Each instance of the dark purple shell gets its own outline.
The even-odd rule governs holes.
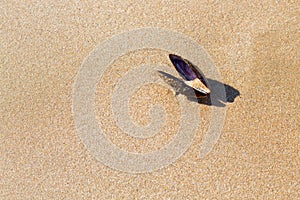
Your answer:
[[[188,81],[193,80],[196,78],[199,78],[204,85],[208,86],[206,78],[205,78],[203,73],[195,66],[192,63],[185,59],[181,58],[181,57],[174,54],[169,54],[169,57],[174,66],[183,79]]]

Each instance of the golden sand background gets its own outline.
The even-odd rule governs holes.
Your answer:
[[[0,199],[42,198],[47,199],[79,199],[83,198],[112,199],[236,199],[246,198],[273,199],[299,199],[300,182],[299,165],[299,78],[299,1],[242,1],[238,3],[231,1],[155,1],[147,4],[135,1],[71,1],[62,3],[58,1],[17,1],[5,0],[0,5],[1,27],[0,48],[0,92],[1,174]],[[89,153],[76,133],[72,113],[72,89],[75,77],[83,61],[98,44],[116,34],[142,27],[157,27],[180,32],[192,38],[206,49],[222,75],[223,82],[239,90],[241,95],[232,103],[227,103],[226,120],[221,137],[212,152],[201,161],[198,157],[198,146],[207,127],[209,107],[200,104],[202,116],[201,123],[203,130],[197,131],[193,144],[181,158],[168,167],[151,173],[141,174],[129,174],[111,169],[100,163]],[[148,142],[146,147],[117,130],[107,108],[99,101],[96,113],[100,123],[104,123],[106,128],[114,134],[107,136],[115,143],[127,150],[141,152],[154,150],[168,141],[176,131],[177,107],[172,95],[167,91],[154,87],[149,90],[141,90],[132,100],[132,117],[141,124],[149,123],[148,115],[143,116],[138,108],[145,109],[148,105],[139,100],[139,96],[154,94],[153,101],[165,102],[168,98],[167,109],[173,112],[175,116],[165,128],[164,136],[159,135]],[[138,63],[155,63],[155,59],[162,57],[162,52],[138,52],[117,61],[112,69],[116,70],[118,65],[132,66]],[[112,87],[114,83],[107,81],[107,88],[98,89],[97,97],[103,98],[102,93]]]

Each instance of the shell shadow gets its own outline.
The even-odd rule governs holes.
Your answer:
[[[234,102],[235,98],[240,95],[240,92],[236,89],[229,85],[225,84],[222,83],[216,80],[210,79],[208,78],[207,80],[211,90],[211,94],[209,95],[204,96],[200,98],[196,98],[195,91],[191,88],[186,85],[183,81],[172,75],[162,71],[158,71],[160,78],[162,78],[164,82],[165,82],[173,88],[175,89],[176,95],[182,94],[182,95],[186,96],[187,99],[191,101],[210,106],[225,107],[227,102],[231,103]],[[215,91],[223,87],[224,85],[226,96],[227,97],[220,97],[216,95],[214,95],[214,91]],[[211,100],[212,96],[214,99],[214,101]]]

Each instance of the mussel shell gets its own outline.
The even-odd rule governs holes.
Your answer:
[[[189,81],[196,79],[196,78],[200,79],[203,84],[208,87],[207,80],[204,75],[202,71],[196,66],[194,65],[189,61],[178,56],[174,54],[169,54],[169,57],[174,66],[183,79]]]

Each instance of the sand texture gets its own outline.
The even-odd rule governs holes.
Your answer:
[[[0,5],[0,151],[0,199],[240,199],[300,199],[299,114],[300,59],[299,2],[295,1],[214,1],[156,1],[152,2],[124,1],[29,1],[3,0]],[[181,79],[170,62],[168,53],[181,53],[193,62],[200,64],[211,83],[226,89],[227,103],[221,97],[213,105],[188,99],[180,84],[176,86],[162,78],[167,71],[175,82]],[[157,49],[147,32],[140,38],[136,35],[126,36],[117,41],[115,49],[103,48],[99,45],[112,45],[104,42],[116,35],[141,28],[170,31],[174,33],[157,38]],[[122,117],[124,96],[139,81],[154,81],[158,79],[163,85],[154,83],[144,84],[130,96],[128,103],[128,117]],[[133,157],[160,151],[176,137],[180,141],[164,153],[169,155],[174,154],[174,160],[161,159],[160,155],[151,157]],[[107,146],[101,143],[100,135],[96,130],[92,139],[89,130],[93,131],[99,128],[104,132],[104,136],[117,147],[113,152],[103,151]],[[177,37],[175,33],[179,33],[191,39],[205,51],[194,57],[194,48],[180,39],[167,40]],[[219,135],[207,134],[213,123],[223,127]],[[153,74],[147,70],[164,65],[162,73]],[[123,47],[132,50],[113,59]],[[150,48],[135,50],[136,46],[144,42]],[[188,129],[185,135],[177,135],[182,126]],[[143,128],[151,124],[147,139]],[[142,127],[134,132],[131,122]],[[101,64],[108,65],[100,77]],[[144,173],[137,173],[141,169],[146,170],[160,168]],[[114,96],[115,87],[120,89],[119,96]],[[128,154],[113,154],[120,149]],[[148,164],[140,166],[141,159]],[[104,52],[113,62],[106,60]],[[215,110],[223,114],[214,115]],[[84,71],[87,65],[91,71]],[[181,98],[184,103],[185,108],[181,106]],[[126,159],[128,155],[132,156],[132,160]],[[126,127],[132,135],[127,135]],[[206,140],[207,146],[201,147]],[[81,80],[79,74],[85,74]],[[114,112],[121,112],[116,117]],[[164,167],[158,167],[165,162]]]

